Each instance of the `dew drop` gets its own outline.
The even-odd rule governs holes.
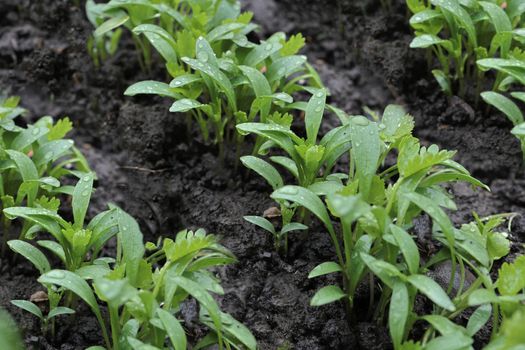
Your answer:
[[[197,54],[197,58],[201,61],[204,62],[208,62],[209,58],[208,54],[205,52],[200,52]]]
[[[40,131],[41,130],[37,127],[36,127],[32,130],[32,134],[34,135],[38,135]]]
[[[321,112],[323,108],[320,106],[316,108],[315,111],[316,112]]]
[[[87,175],[83,177],[83,181],[90,181],[91,177],[90,175]]]
[[[273,45],[271,43],[267,43],[265,47],[265,50],[270,51],[273,49]]]
[[[319,98],[320,98],[324,96],[324,93],[323,92],[319,92],[315,95]]]

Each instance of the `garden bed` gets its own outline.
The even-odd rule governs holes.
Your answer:
[[[275,254],[271,237],[241,218],[245,215],[260,215],[273,204],[267,195],[271,190],[261,178],[219,164],[215,148],[202,144],[196,130],[190,138],[185,133],[184,120],[168,112],[169,103],[161,98],[123,96],[124,91],[131,83],[152,78],[141,71],[132,42],[126,37],[118,53],[97,69],[86,52],[86,40],[93,30],[83,11],[66,0],[28,1],[0,0],[0,94],[21,96],[23,107],[29,110],[28,121],[44,115],[69,116],[75,125],[73,138],[87,157],[98,178],[91,214],[104,210],[107,202],[116,203],[137,219],[147,240],[153,241],[160,236],[170,236],[184,228],[203,228],[222,237],[221,242],[237,256],[239,262],[218,271],[226,294],[221,300],[222,308],[250,328],[262,349],[387,349],[390,342],[387,329],[362,321],[355,329],[349,329],[343,309],[336,304],[315,308],[309,306],[309,299],[328,279],[308,280],[307,275],[318,263],[332,259],[334,254],[329,237],[320,225],[315,225],[306,233],[291,237],[291,246],[287,258]],[[261,25],[260,37],[279,30],[291,33],[302,32],[307,39],[306,53],[332,94],[331,102],[351,114],[362,114],[362,105],[381,112],[390,103],[403,104],[416,120],[415,134],[425,144],[436,143],[442,148],[459,151],[455,159],[491,188],[492,192],[473,190],[465,184],[451,185],[459,210],[450,214],[456,224],[472,221],[472,210],[481,216],[505,212],[525,213],[525,181],[519,144],[508,132],[512,127],[505,117],[496,113],[487,118],[462,99],[445,97],[428,71],[422,52],[407,47],[412,38],[403,1],[398,1],[392,13],[385,13],[375,1],[365,1],[366,17],[348,1],[339,8],[333,0],[250,0],[243,4],[255,13],[255,21]],[[40,335],[38,321],[32,316],[8,304],[10,299],[26,299],[41,288],[36,281],[36,272],[25,260],[0,260],[0,305],[14,315],[30,349],[81,349],[101,342],[98,325],[87,309],[79,311],[73,324],[60,323],[57,338],[50,342]],[[520,251],[525,231],[525,218],[517,217],[512,224],[512,255]],[[204,334],[195,321],[198,317],[195,305],[189,303],[183,313],[191,335],[197,338]],[[326,118],[322,130],[328,130],[338,124],[336,118]],[[160,67],[152,73],[160,80],[164,80]],[[367,290],[357,293],[367,302]]]

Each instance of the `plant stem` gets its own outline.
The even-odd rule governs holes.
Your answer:
[[[118,306],[110,305],[109,307],[110,317],[111,329],[113,345],[113,350],[119,350],[120,328],[118,310]]]

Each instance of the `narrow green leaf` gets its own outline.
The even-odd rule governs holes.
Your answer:
[[[25,300],[12,300],[9,302],[14,305],[36,316],[41,320],[45,319],[39,307],[35,304],[29,301]]]
[[[339,286],[331,285],[322,288],[318,291],[316,293],[311,300],[310,305],[313,306],[320,306],[334,302],[346,297],[346,295]]]
[[[257,216],[244,216],[243,218],[247,221],[255,225],[260,227],[274,235],[277,234],[273,225],[270,221],[263,217]]]
[[[187,350],[187,340],[185,332],[182,326],[178,320],[169,312],[159,308],[157,310],[157,314],[164,327],[164,328],[167,333],[172,345],[175,350]]]
[[[323,117],[325,109],[327,93],[325,89],[315,89],[312,96],[308,102],[306,109],[305,116],[305,124],[307,136],[307,141],[314,145],[317,141],[317,138],[319,130]]]
[[[23,256],[27,259],[39,270],[40,274],[43,274],[51,269],[49,262],[45,255],[38,249],[29,243],[19,240],[12,240],[7,242],[7,243],[11,250]]]
[[[74,189],[72,200],[72,205],[74,220],[75,227],[79,229],[83,228],[84,224],[84,220],[87,212],[93,189],[94,175],[93,173],[88,173],[81,176]]]
[[[409,270],[410,274],[414,274],[418,273],[419,269],[419,264],[420,260],[419,251],[417,246],[413,238],[404,230],[398,226],[394,225],[390,225],[391,232],[397,242],[398,246],[402,253]]]
[[[395,349],[399,348],[404,339],[405,331],[405,326],[406,326],[410,310],[409,297],[408,290],[405,284],[401,282],[395,282],[390,301],[389,314],[389,330]]]
[[[94,35],[99,37],[110,31],[111,31],[116,28],[119,27],[125,23],[129,20],[129,16],[125,15],[127,14],[122,13],[115,17],[113,17],[105,22],[101,25],[95,30]]]
[[[272,165],[265,161],[257,157],[249,156],[245,156],[240,158],[241,162],[249,169],[253,170],[265,179],[270,185],[275,190],[279,188],[283,187],[284,183],[282,178],[279,173]]]
[[[324,275],[336,272],[341,272],[343,271],[340,265],[334,262],[325,262],[318,265],[309,273],[308,278],[313,278]]]
[[[518,106],[511,100],[505,96],[495,92],[490,91],[481,93],[483,100],[487,103],[493,106],[503,113],[511,120],[514,125],[518,125],[524,122],[523,115]]]
[[[176,99],[181,99],[184,97],[177,93],[167,84],[161,82],[153,81],[143,81],[134,84],[127,88],[123,95],[130,96],[134,96],[140,94],[150,94],[163,96],[170,97]]]

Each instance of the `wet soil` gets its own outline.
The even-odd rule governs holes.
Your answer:
[[[96,69],[87,53],[85,43],[92,29],[81,8],[66,0],[0,0],[0,94],[21,96],[29,121],[44,115],[69,116],[75,123],[74,139],[84,152],[99,177],[90,216],[105,209],[107,202],[116,203],[138,219],[146,239],[153,240],[160,236],[170,236],[181,229],[202,227],[222,237],[222,243],[236,254],[240,263],[218,270],[226,293],[221,300],[222,307],[250,328],[258,340],[261,349],[386,349],[390,347],[386,329],[363,321],[354,329],[349,329],[340,305],[312,308],[308,301],[316,290],[330,280],[309,280],[305,277],[314,266],[333,257],[330,241],[321,228],[315,225],[308,233],[292,237],[289,256],[283,258],[274,253],[270,237],[243,220],[241,216],[261,214],[273,204],[268,196],[270,190],[261,179],[218,165],[216,150],[202,143],[196,131],[191,135],[186,134],[184,120],[168,112],[169,101],[157,98],[126,98],[121,94],[131,83],[152,78],[163,80],[160,67],[151,74],[141,72],[133,45],[125,37],[117,54]],[[450,187],[455,195],[459,210],[451,214],[456,224],[470,221],[472,210],[484,215],[506,212],[525,213],[525,185],[518,142],[509,134],[510,126],[502,115],[487,115],[467,101],[444,97],[428,71],[423,53],[408,49],[411,35],[402,1],[394,1],[394,9],[388,13],[382,10],[378,1],[292,0],[245,0],[243,5],[255,12],[255,20],[261,24],[260,38],[279,30],[289,33],[303,32],[308,43],[305,53],[314,64],[332,93],[331,102],[352,114],[363,113],[363,105],[380,112],[389,102],[403,104],[416,120],[416,134],[425,143],[435,143],[444,148],[458,150],[457,160],[491,187],[492,192],[474,191],[461,183]],[[25,299],[41,288],[36,281],[36,273],[27,263],[7,259],[0,262],[0,306],[6,307],[18,321],[30,349],[82,349],[101,340],[96,322],[87,310],[81,308],[74,319],[61,319],[55,339],[46,340],[33,317],[9,305],[10,299]],[[516,254],[525,230],[525,220],[519,217],[514,220],[511,236]],[[184,314],[188,326],[198,317],[190,304]],[[337,125],[336,118],[327,117],[323,131]],[[202,328],[188,327],[195,337],[202,335]]]

